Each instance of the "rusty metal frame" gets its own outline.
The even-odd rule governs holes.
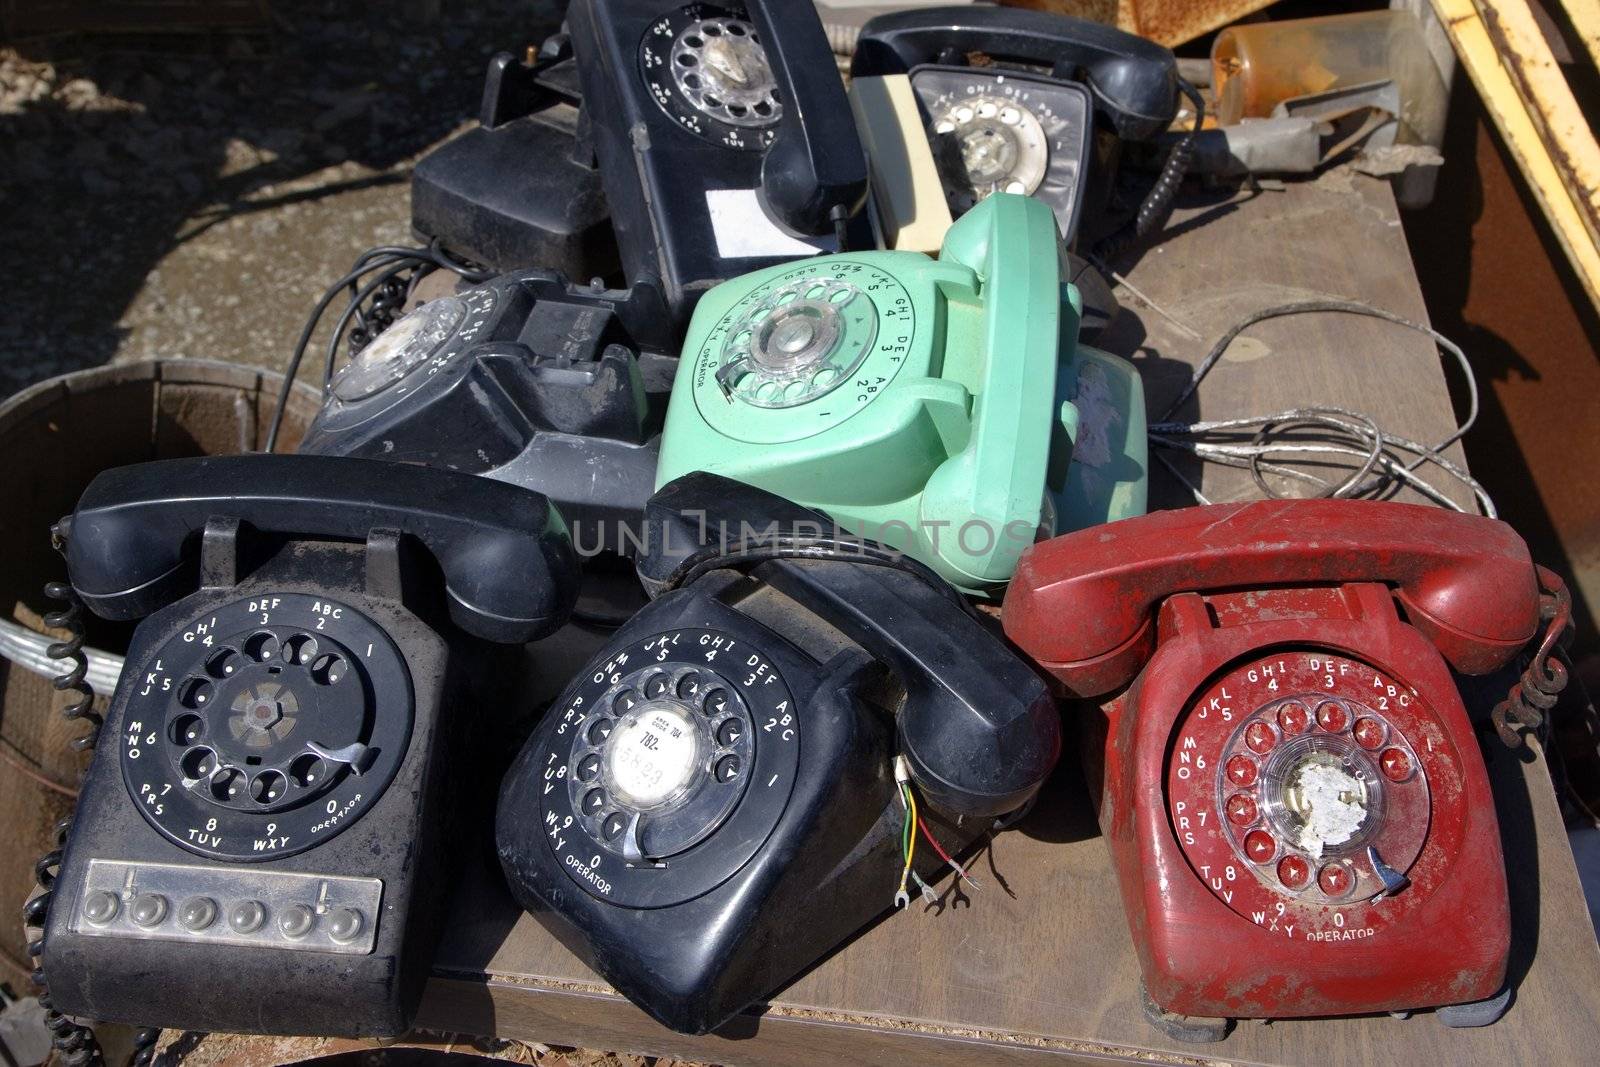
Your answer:
[[[1169,47],[1183,43],[1271,5],[1276,0],[999,0],[1003,5],[1033,8],[1094,19],[1146,37]]]
[[[1600,148],[1525,0],[1431,0],[1451,42],[1592,302],[1600,309]],[[1592,0],[1561,0],[1592,59],[1600,55],[1600,14]]]

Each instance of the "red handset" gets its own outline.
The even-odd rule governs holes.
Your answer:
[[[1295,500],[1201,507],[1153,514],[1055,538],[1026,552],[1003,605],[1005,632],[1076,697],[1107,699],[1084,752],[1141,962],[1147,997],[1165,1017],[1295,1017],[1487,1003],[1445,1014],[1458,1023],[1490,1022],[1502,1008],[1510,920],[1498,828],[1483,759],[1448,667],[1476,675],[1501,667],[1534,637],[1539,623],[1539,581],[1525,544],[1502,522],[1419,506],[1369,501]]]

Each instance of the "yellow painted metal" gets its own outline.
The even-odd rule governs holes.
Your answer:
[[[1600,150],[1524,0],[1431,0],[1458,55],[1593,303],[1600,309]],[[1597,20],[1591,16],[1586,23],[1592,28]]]

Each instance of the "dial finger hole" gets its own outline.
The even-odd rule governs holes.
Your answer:
[[[1374,750],[1381,747],[1386,737],[1387,731],[1383,723],[1375,718],[1364,716],[1356,720],[1353,727],[1353,735],[1357,743],[1363,748],[1370,750]]]
[[[1244,737],[1246,746],[1259,755],[1270,752],[1277,742],[1277,736],[1272,726],[1264,722],[1256,722],[1250,724],[1246,729]]]
[[[744,735],[744,727],[742,721],[736,717],[732,717],[723,721],[716,729],[716,739],[719,745],[726,748],[735,745]]]
[[[1256,780],[1258,775],[1258,767],[1254,761],[1243,755],[1236,755],[1228,760],[1225,768],[1228,779],[1237,785],[1246,786],[1253,784]]]
[[[1277,850],[1277,844],[1272,835],[1262,830],[1255,830],[1247,834],[1244,839],[1244,849],[1247,856],[1253,863],[1262,864],[1270,862]]]
[[[252,636],[244,643],[244,651],[246,655],[258,662],[265,662],[276,657],[280,649],[279,639],[273,634],[269,632],[262,632]]]
[[[695,699],[701,690],[701,682],[697,674],[690,673],[683,676],[678,682],[676,692],[680,698],[691,701]]]
[[[322,759],[314,754],[305,753],[295,758],[289,769],[290,780],[296,785],[302,788],[312,787],[323,780],[326,770]]]
[[[1255,822],[1258,816],[1258,807],[1256,802],[1249,794],[1239,793],[1230,797],[1226,803],[1225,810],[1230,821],[1239,826],[1248,826]]]
[[[1317,879],[1319,888],[1330,897],[1341,897],[1350,892],[1354,884],[1354,878],[1350,869],[1345,864],[1335,863],[1324,866],[1318,873]]]
[[[1343,706],[1334,701],[1325,701],[1316,708],[1316,719],[1319,726],[1324,730],[1334,733],[1342,732],[1347,726],[1349,722],[1349,716]]]
[[[719,687],[708,688],[703,705],[705,710],[714,717],[724,714],[728,708],[728,695],[726,691]]]
[[[1277,715],[1278,724],[1286,735],[1296,735],[1303,732],[1309,727],[1311,720],[1310,714],[1305,706],[1296,702],[1291,702],[1284,705],[1279,711]]]
[[[296,634],[285,643],[284,652],[284,659],[291,664],[304,666],[312,663],[316,658],[319,648],[319,644],[313,636],[306,634]]]
[[[216,769],[216,758],[213,751],[204,747],[197,747],[187,750],[180,761],[180,769],[186,778],[196,782],[207,777]]]
[[[668,691],[670,683],[666,675],[658,673],[645,682],[644,691],[647,698],[654,699],[664,696]]]
[[[269,804],[281,799],[287,789],[287,779],[281,772],[270,770],[256,775],[251,784],[251,796],[258,804]]]
[[[225,802],[237,799],[245,784],[245,776],[239,769],[228,767],[217,771],[210,779],[209,790],[214,799]]]
[[[337,684],[347,673],[348,665],[343,656],[331,653],[326,653],[313,660],[310,672],[313,681],[320,685],[329,686]]]
[[[1383,751],[1378,760],[1380,769],[1387,778],[1395,782],[1403,782],[1410,777],[1414,769],[1414,763],[1410,756],[1402,749],[1392,747]]]
[[[207,707],[213,696],[213,686],[211,682],[205,679],[196,678],[185,681],[180,689],[178,698],[181,705],[187,708],[196,710]]]
[[[1297,890],[1304,888],[1310,879],[1310,865],[1300,856],[1291,854],[1284,857],[1277,866],[1277,871],[1280,882],[1288,889]]]
[[[639,703],[639,696],[631,690],[624,690],[616,695],[613,701],[614,710],[619,714],[627,712]]]
[[[239,665],[239,653],[231,648],[223,648],[211,654],[206,661],[205,666],[206,671],[213,678],[220,680],[231,676],[237,669]]]
[[[589,791],[584,797],[582,804],[583,814],[594,817],[606,804],[606,795],[602,789],[595,789]]]
[[[601,718],[591,724],[587,732],[587,739],[590,746],[598,747],[602,745],[611,734],[615,721],[609,718]]]
[[[169,738],[173,743],[186,746],[194,744],[200,740],[204,733],[204,721],[198,715],[181,715],[173,720],[169,728]]]

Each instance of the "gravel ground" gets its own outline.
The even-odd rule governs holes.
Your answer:
[[[407,182],[413,162],[475,115],[488,56],[502,49],[517,50],[549,33],[558,22],[558,0],[488,0],[449,7],[449,17],[419,24],[373,6],[305,0],[276,0],[266,32],[223,37],[59,38],[0,50],[0,242],[5,308],[0,313],[0,397],[51,375],[94,365],[159,357],[205,357],[281,368],[319,292],[367,246],[410,239]]]
[[[561,0],[484,0],[450,7],[448,19],[418,23],[365,5],[307,0],[273,0],[273,21],[264,33],[206,37],[62,38],[0,48],[0,396],[57,374],[102,364],[171,356],[219,359],[282,369],[316,297],[365,249],[379,243],[410,243],[408,181],[412,164],[475,117],[489,55],[535,43],[558,25]],[[550,1067],[663,1067],[678,1061],[521,1044],[508,1059]]]

